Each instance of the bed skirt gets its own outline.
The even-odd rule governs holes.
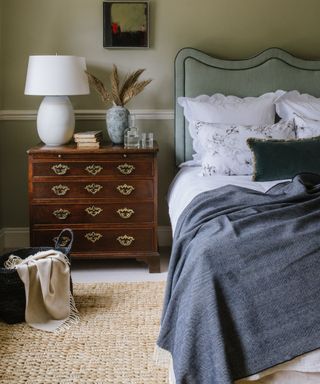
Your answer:
[[[171,353],[168,351],[163,349],[156,345],[154,352],[153,360],[154,360],[156,364],[163,367],[168,369],[169,380],[169,384],[176,384],[176,382],[173,367],[173,362]]]

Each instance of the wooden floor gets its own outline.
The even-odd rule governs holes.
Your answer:
[[[141,262],[137,262],[135,259],[115,260],[77,261],[72,262],[72,277],[74,282],[106,282],[125,281],[129,282],[148,281],[161,281],[166,280],[170,253],[170,248],[160,248],[161,266],[161,273],[149,273],[147,265]]]

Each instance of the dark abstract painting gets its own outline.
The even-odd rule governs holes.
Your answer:
[[[137,2],[133,1],[129,2],[117,1],[108,1],[103,3],[103,16],[104,26],[103,30],[104,36],[103,41],[104,47],[111,48],[149,48],[149,35],[148,31],[149,27],[149,2]]]

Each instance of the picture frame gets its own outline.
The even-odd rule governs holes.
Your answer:
[[[149,48],[149,1],[103,1],[103,46],[106,48]]]

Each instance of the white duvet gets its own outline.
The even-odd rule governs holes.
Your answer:
[[[171,184],[168,195],[169,212],[173,233],[180,215],[184,209],[191,201],[195,196],[202,192],[221,187],[230,184],[265,192],[273,186],[282,181],[260,182],[255,182],[251,180],[251,176],[227,176],[217,175],[204,177],[200,175],[201,167],[182,167]],[[314,351],[300,356],[288,362],[281,364],[252,376],[245,379],[237,380],[235,384],[241,384],[253,382],[261,384],[320,384],[320,349]],[[170,376],[171,384],[175,383],[173,371]]]
[[[171,184],[168,195],[169,213],[173,231],[174,231],[179,217],[183,210],[195,196],[202,192],[221,187],[230,184],[265,192],[278,182],[273,181],[269,182],[255,182],[251,180],[251,176],[226,176],[222,175],[208,176],[201,176],[201,167],[193,166],[189,167],[182,167]]]

